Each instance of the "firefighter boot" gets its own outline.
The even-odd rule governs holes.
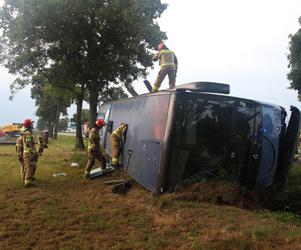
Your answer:
[[[26,187],[26,188],[35,186],[33,180],[31,179],[25,179],[24,183],[24,187]]]
[[[90,179],[90,172],[89,171],[85,171],[84,175],[84,179]]]

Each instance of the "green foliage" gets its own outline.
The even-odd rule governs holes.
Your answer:
[[[46,121],[43,119],[38,119],[37,124],[37,129],[42,131],[43,130],[47,127]]]
[[[71,103],[71,95],[70,91],[64,90],[59,89],[48,83],[45,78],[42,78],[46,81],[35,85],[32,89],[32,97],[36,100],[36,104],[37,108],[36,115],[40,118],[38,123],[39,129],[49,129],[51,138],[53,136],[53,132],[57,133],[59,126],[59,120],[60,114],[67,115],[67,107],[69,107]]]
[[[290,52],[287,58],[288,58],[289,63],[288,68],[289,66],[290,71],[287,76],[290,81],[291,87],[293,89],[298,90],[298,96],[300,101],[301,97],[301,29],[300,29],[294,34],[290,34],[289,37],[290,40],[289,45],[289,50]],[[301,26],[301,17],[299,17],[299,23]]]
[[[290,172],[289,173],[287,182],[285,185],[283,190],[278,190],[268,189],[264,195],[263,203],[264,207],[273,211],[279,212],[280,211],[284,211],[288,213],[287,216],[289,216],[290,212],[294,212],[300,216],[301,214],[301,202],[300,198],[301,194],[301,164],[294,164]]]
[[[251,238],[254,240],[258,239],[262,239],[262,240],[268,237],[269,233],[270,233],[269,228],[265,225],[255,225],[248,230]]]
[[[2,32],[0,54],[1,63],[11,72],[19,75],[11,86],[12,92],[31,84],[35,84],[35,78],[41,76],[47,78],[49,84],[72,91],[76,102],[80,104],[85,97],[90,104],[90,123],[96,119],[96,112],[99,94],[102,100],[107,98],[110,84],[115,84],[122,87],[130,87],[133,81],[139,77],[147,74],[147,67],[151,66],[151,51],[161,40],[166,39],[165,33],[161,31],[156,21],[168,6],[159,0],[90,0],[86,1],[80,0],[24,0],[20,1],[6,0],[0,12],[0,28]],[[80,117],[79,109],[77,116]]]
[[[69,120],[68,117],[66,117],[59,120],[58,128],[58,131],[63,131],[67,130]]]
[[[285,222],[289,222],[299,224],[301,223],[300,216],[296,214],[291,212],[281,211],[276,211],[264,210],[263,213],[263,217],[270,218],[272,218],[279,221]]]
[[[129,96],[123,91],[125,90],[121,87],[111,86],[107,88],[102,92],[100,94],[101,97],[99,101],[102,103],[111,101],[116,100],[123,98],[127,98]]]
[[[3,30],[1,57],[4,64],[11,73],[19,73],[21,77],[14,83],[21,87],[29,83],[23,79],[30,79],[38,72],[47,76],[66,86],[68,81],[74,84],[87,84],[90,95],[95,92],[101,91],[103,87],[110,82],[117,83],[121,81],[128,85],[139,76],[146,74],[146,68],[151,65],[150,50],[160,41],[166,37],[155,21],[167,7],[159,0],[133,0],[125,1],[121,0],[73,1],[62,0],[46,1],[32,0],[24,1],[6,0],[1,10],[1,19],[0,26]],[[55,78],[65,79],[64,83]]]
[[[89,110],[87,109],[82,109],[81,118],[81,125],[84,124],[84,123],[89,121]],[[77,116],[76,112],[74,115],[73,113],[73,116],[70,120],[70,121],[75,123],[76,121],[76,114]]]

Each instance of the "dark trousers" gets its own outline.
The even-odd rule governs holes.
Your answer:
[[[90,173],[91,170],[94,164],[96,159],[101,163],[101,168],[104,169],[106,168],[106,162],[105,158],[101,153],[99,150],[93,151],[89,149],[88,152],[88,161],[86,165],[85,172],[86,173]]]

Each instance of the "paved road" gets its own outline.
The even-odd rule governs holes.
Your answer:
[[[14,141],[1,141],[0,139],[0,145],[14,145],[17,143]]]

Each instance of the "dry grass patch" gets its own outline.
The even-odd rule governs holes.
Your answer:
[[[0,249],[273,249],[300,249],[301,229],[297,222],[283,221],[272,214],[262,213],[244,209],[238,205],[242,198],[233,185],[226,189],[217,184],[195,185],[180,193],[155,196],[137,184],[125,195],[119,195],[111,193],[111,186],[104,185],[103,180],[118,179],[123,175],[122,171],[116,171],[111,176],[90,181],[82,180],[83,168],[73,168],[69,166],[72,160],[84,165],[86,157],[84,152],[77,152],[72,150],[72,143],[60,141],[51,144],[43,157],[39,160],[37,174],[38,184],[36,188],[24,189],[21,185],[16,157],[0,157],[0,176],[3,180],[0,184]],[[2,154],[12,154],[15,146],[6,146],[0,149]],[[52,173],[64,172],[68,175],[54,178]],[[190,194],[192,199],[182,198],[185,192]],[[222,198],[218,198],[220,194],[225,194]]]

